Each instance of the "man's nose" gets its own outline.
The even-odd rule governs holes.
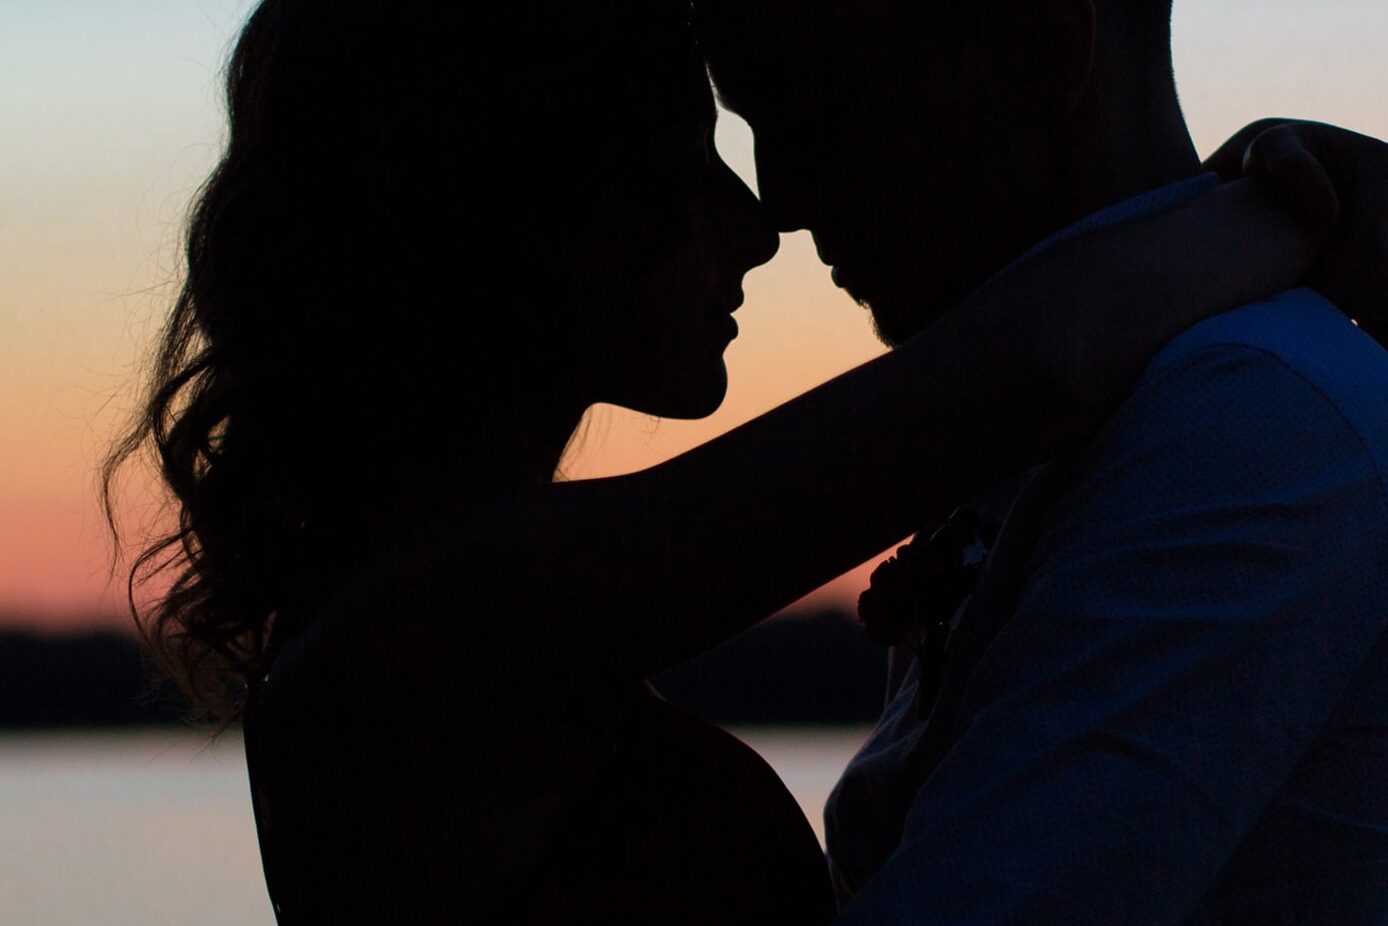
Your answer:
[[[753,266],[758,266],[771,260],[779,250],[780,242],[780,236],[775,228],[768,222],[762,221],[758,225],[752,238],[752,258],[754,262]]]
[[[768,220],[777,231],[787,233],[809,227],[809,216],[805,204],[805,191],[803,182],[790,167],[785,157],[770,147],[758,142],[755,147],[758,192]]]
[[[750,262],[750,266],[758,266],[771,260],[779,250],[780,237],[764,205],[739,179],[736,184],[743,214],[739,226],[743,231],[741,238],[745,258]]]

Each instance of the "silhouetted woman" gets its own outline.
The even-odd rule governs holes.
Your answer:
[[[263,0],[241,35],[229,68],[230,136],[225,156],[201,193],[187,235],[187,279],[162,338],[146,407],[106,472],[150,442],[181,516],[178,531],[144,554],[135,574],[170,569],[173,589],[138,621],[157,657],[215,718],[243,718],[267,886],[282,924],[571,922],[596,912],[607,922],[824,923],[833,913],[823,859],[808,824],[771,770],[742,743],[662,702],[643,679],[744,629],[898,539],[972,490],[1049,456],[1094,428],[1161,342],[1201,316],[1286,288],[1310,265],[1319,239],[1244,183],[1224,188],[1173,214],[1075,240],[997,280],[917,339],[697,449],[647,471],[612,479],[555,482],[556,468],[587,408],[603,401],[677,419],[707,415],[720,405],[743,273],[773,256],[778,239],[711,144],[715,109],[681,1],[471,4],[396,0]],[[1156,280],[1112,258],[1192,238]],[[1103,309],[1117,290],[1134,310],[1121,321]],[[1092,354],[1065,350],[1082,330]]]

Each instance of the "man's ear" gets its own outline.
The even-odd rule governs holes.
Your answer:
[[[1097,14],[1093,0],[1053,0],[1059,8],[1057,12],[1057,29],[1062,45],[1061,71],[1065,84],[1063,103],[1067,115],[1073,114],[1080,105],[1088,90],[1096,58]]]
[[[1009,5],[1013,13],[1013,50],[1022,73],[1031,85],[1027,92],[1035,115],[1047,120],[1069,117],[1079,107],[1089,88],[1096,56],[1097,14],[1093,0],[1015,0]]]

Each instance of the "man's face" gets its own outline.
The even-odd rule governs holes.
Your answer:
[[[699,9],[709,68],[724,104],[745,118],[754,131],[758,180],[764,203],[779,230],[810,229],[822,261],[834,267],[835,281],[872,312],[879,335],[890,345],[905,340],[972,291],[1029,243],[1032,207],[1043,195],[1038,182],[1050,155],[1045,132],[1038,137],[1002,63],[1003,49],[992,48],[951,14],[904,23],[888,0],[865,0],[852,4],[764,0],[751,3],[711,0]]]

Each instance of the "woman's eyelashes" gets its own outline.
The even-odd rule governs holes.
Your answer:
[[[700,126],[693,129],[687,128],[665,134],[654,145],[652,153],[654,163],[660,173],[696,182],[705,181],[712,176],[718,159],[713,126]]]

